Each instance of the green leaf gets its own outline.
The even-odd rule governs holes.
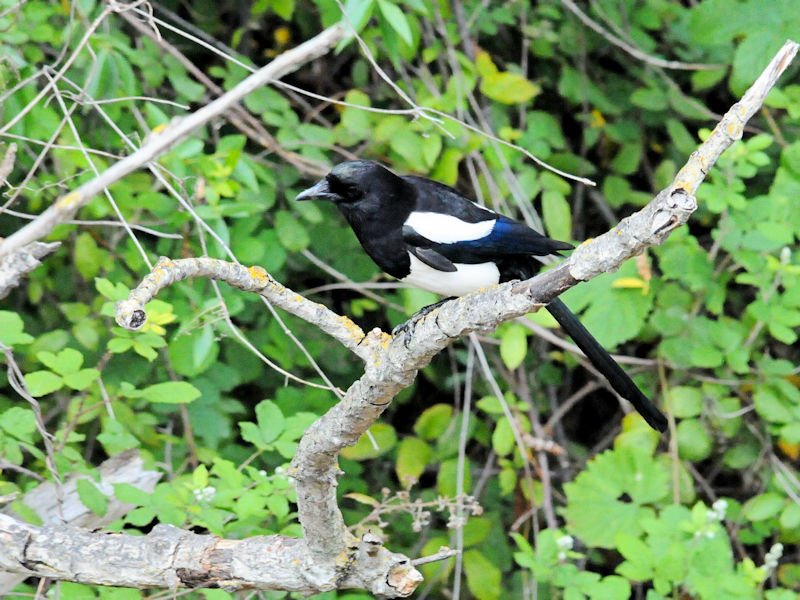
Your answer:
[[[374,5],[374,0],[346,0],[344,7],[344,11],[346,15],[342,20],[350,24],[356,33],[360,33],[371,17]],[[354,37],[349,35],[339,43],[337,47],[337,52],[341,51]]]
[[[551,238],[561,240],[569,240],[571,237],[571,212],[569,204],[563,194],[552,190],[545,190],[542,194],[542,217],[548,234]]]
[[[515,440],[513,430],[511,425],[507,418],[503,417],[498,421],[492,436],[492,446],[499,456],[506,456],[511,453],[514,448]]]
[[[690,460],[696,462],[707,458],[710,454],[713,447],[713,441],[707,428],[699,419],[687,419],[680,422],[676,428],[676,432],[678,443],[679,456],[684,459]]]
[[[354,446],[347,447],[342,450],[341,455],[345,458],[352,460],[363,460],[375,458],[391,450],[397,442],[397,436],[394,428],[390,425],[383,423],[377,423],[368,429],[377,444],[377,450],[374,446],[368,435],[363,435]]]
[[[433,451],[427,443],[419,438],[415,437],[407,437],[401,441],[398,447],[397,458],[395,466],[396,473],[399,480],[404,487],[409,488],[416,483],[430,461],[433,455]]]
[[[605,577],[598,582],[592,584],[586,588],[591,600],[628,600],[631,596],[631,585],[626,579],[613,575]]]
[[[783,530],[787,531],[799,528],[800,526],[800,504],[792,502],[784,508],[780,516],[780,524]]]
[[[75,265],[79,273],[87,280],[91,280],[100,270],[107,256],[107,252],[99,248],[90,233],[84,232],[78,236],[75,242],[74,253]]]
[[[458,458],[453,458],[443,461],[441,464],[437,478],[437,489],[442,496],[452,497],[456,496],[458,492],[457,479],[457,474]],[[471,474],[469,468],[469,460],[465,460],[463,472],[463,491],[466,492],[471,488]]]
[[[784,400],[777,394],[775,389],[767,385],[759,385],[753,396],[754,405],[759,415],[768,421],[779,423],[788,423],[794,421],[792,413],[788,408]]]
[[[115,419],[104,419],[103,424],[103,431],[96,437],[108,455],[112,456],[129,449],[139,446],[139,441],[129,432],[125,428],[120,422]]]
[[[413,36],[409,24],[403,11],[397,6],[388,0],[377,0],[379,8],[390,27],[397,33],[404,42],[410,46],[413,46]]]
[[[215,339],[214,327],[208,325],[176,336],[169,344],[168,353],[176,372],[185,377],[194,377],[206,371],[214,365],[219,355],[220,348],[218,343]]]
[[[524,327],[518,324],[512,324],[505,329],[501,338],[500,351],[501,358],[508,369],[512,370],[518,367],[524,360],[528,350],[527,338]]]
[[[0,342],[8,346],[12,346],[16,344],[30,344],[35,338],[23,332],[24,325],[20,316],[15,312],[0,310]]]
[[[149,502],[150,494],[128,483],[118,483],[112,485],[115,497],[122,502],[139,506],[147,504]]]
[[[481,79],[480,91],[485,95],[491,99],[506,104],[512,104],[525,103],[541,92],[540,87],[534,84],[521,75],[509,72],[498,72],[488,74]]]
[[[257,405],[255,410],[257,418],[257,423],[263,443],[269,443],[276,439],[284,431],[285,419],[281,410],[272,400],[263,400]]]
[[[147,387],[141,390],[141,396],[150,402],[175,404],[184,403],[189,403],[201,396],[201,392],[194,386],[186,382],[180,381],[174,381],[155,384]]]
[[[24,439],[28,438],[30,434],[34,432],[36,428],[35,415],[31,409],[15,406],[7,409],[0,413],[0,429],[4,430],[9,434],[19,439]]]
[[[277,494],[271,494],[264,499],[266,505],[270,512],[280,520],[286,519],[290,511],[289,502],[285,496]]]
[[[448,404],[436,404],[423,411],[414,426],[414,432],[422,438],[426,440],[433,440],[438,438],[444,434],[450,423],[453,413],[453,407]]]
[[[81,503],[97,515],[101,517],[105,515],[108,507],[108,499],[89,479],[81,478],[76,481],[76,487]]]
[[[565,293],[562,297],[572,310],[578,310],[588,302],[589,306],[580,319],[584,325],[603,346],[610,349],[637,336],[642,329],[653,304],[654,293],[643,294],[641,289],[613,287],[613,282],[623,277],[638,277],[635,261],[626,261],[617,273],[612,275],[602,275],[580,285],[580,290],[573,288],[573,293]]]
[[[647,581],[653,577],[653,571],[655,564],[654,554],[650,547],[637,537],[625,531],[620,531],[616,537],[616,544],[618,551],[627,560],[617,568],[617,572],[624,576],[637,581]]]
[[[660,90],[652,88],[639,88],[632,93],[630,99],[632,104],[651,111],[663,111],[668,105],[666,94]]]
[[[481,543],[488,537],[493,525],[493,521],[485,517],[471,516],[463,528],[463,538],[465,546],[470,546]]]
[[[33,397],[40,397],[53,392],[59,389],[63,386],[63,381],[61,377],[50,371],[41,370],[26,374],[24,378],[29,392]]]
[[[742,508],[742,515],[751,521],[762,521],[777,516],[786,504],[786,499],[781,495],[772,492],[768,492],[754,497],[744,504]]]
[[[19,500],[14,500],[9,506],[14,513],[29,523],[39,526],[43,525],[43,522],[40,516],[31,508]]]
[[[100,377],[100,371],[93,368],[83,369],[77,372],[66,375],[63,378],[64,383],[69,387],[76,390],[83,390],[87,388]]]
[[[275,231],[280,242],[287,249],[293,252],[298,252],[307,248],[310,243],[310,239],[305,227],[294,215],[287,211],[283,210],[278,210],[275,216]]]
[[[46,351],[37,352],[37,358],[50,369],[61,375],[65,375],[77,372],[83,363],[84,359],[83,355],[78,351],[71,348],[65,348],[57,354]]]
[[[698,416],[702,413],[703,407],[703,394],[700,389],[683,386],[678,386],[671,389],[667,397],[668,401],[668,407],[675,417],[680,418],[689,418]]]
[[[465,551],[463,563],[469,589],[473,596],[482,600],[496,600],[500,598],[500,594],[502,590],[501,579],[501,573],[496,564],[485,557],[482,553],[475,549]]]
[[[109,340],[107,347],[110,352],[117,354],[123,353],[130,349],[134,345],[134,340],[131,338],[126,338],[116,337]]]
[[[572,482],[565,484],[567,506],[564,513],[571,530],[588,545],[606,548],[614,548],[617,533],[624,531],[634,536],[641,535],[643,519],[653,512],[646,505],[658,501],[668,495],[670,476],[668,468],[654,459],[645,450],[628,446],[604,452],[589,462],[586,469]],[[604,515],[598,520],[597,515]]]

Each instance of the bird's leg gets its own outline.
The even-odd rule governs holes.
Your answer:
[[[392,336],[396,336],[410,332],[414,327],[418,321],[447,302],[456,298],[454,295],[443,299],[437,302],[422,308],[413,315],[405,322],[395,327],[392,331]]]

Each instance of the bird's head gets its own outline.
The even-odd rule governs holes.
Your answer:
[[[382,188],[385,181],[396,179],[396,176],[387,169],[379,164],[371,161],[359,160],[342,163],[336,166],[322,179],[310,188],[302,192],[295,199],[299,201],[310,200],[326,200],[334,202],[338,205],[358,202],[364,197],[368,190],[372,191]]]

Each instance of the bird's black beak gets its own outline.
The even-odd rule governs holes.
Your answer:
[[[325,200],[335,202],[342,200],[342,197],[331,191],[327,179],[322,178],[318,183],[297,195],[295,200],[299,201],[312,200]]]

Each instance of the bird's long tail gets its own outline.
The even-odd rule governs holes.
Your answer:
[[[576,344],[586,355],[590,361],[609,382],[614,390],[622,397],[629,401],[649,425],[660,432],[666,431],[667,425],[667,420],[663,413],[647,398],[619,365],[599,343],[560,299],[557,298],[545,307]]]

